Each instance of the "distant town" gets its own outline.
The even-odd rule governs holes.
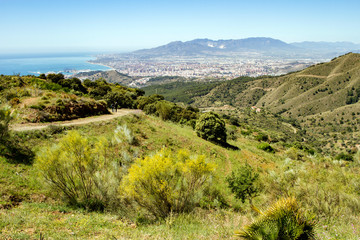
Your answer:
[[[142,60],[138,59],[134,60],[116,60],[103,62],[99,60],[99,62],[116,70],[124,74],[135,77],[179,76],[189,78],[205,78],[232,79],[241,76],[250,76],[254,77],[264,75],[278,75],[285,74],[289,72],[301,70],[315,63],[309,60],[293,61],[295,60],[259,60],[251,59],[247,60],[243,59],[241,60],[218,58],[211,58],[211,60],[203,59],[188,59],[154,60]]]

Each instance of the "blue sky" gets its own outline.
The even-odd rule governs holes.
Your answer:
[[[132,0],[99,0],[0,0],[0,53],[15,53],[52,52],[67,51],[71,52],[88,51],[126,51],[154,47],[178,40],[186,41],[198,38],[223,39],[238,39],[250,37],[270,37],[282,40],[286,42],[311,41],[349,41],[360,44],[359,26],[360,22],[360,0],[346,0],[338,1],[328,0],[276,1],[254,0],[232,0],[212,1],[194,0],[190,1],[154,0],[150,1]]]

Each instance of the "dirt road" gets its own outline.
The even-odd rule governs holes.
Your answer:
[[[105,121],[117,118],[125,115],[132,114],[141,114],[142,110],[126,109],[120,109],[116,111],[118,112],[113,112],[112,114],[108,114],[104,115],[82,118],[66,121],[53,122],[49,123],[36,123],[18,124],[10,125],[10,129],[16,131],[21,131],[38,130],[43,129],[49,126],[49,125],[66,126],[70,126],[81,125],[90,123],[94,122]]]

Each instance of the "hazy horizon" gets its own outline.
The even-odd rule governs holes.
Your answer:
[[[58,57],[65,56],[63,57],[74,56],[85,56],[83,55],[95,56],[101,54],[111,54],[116,53],[116,54],[132,52],[139,50],[147,48],[127,49],[129,50],[124,49],[120,50],[112,49],[114,50],[100,50],[86,49],[88,50],[82,49],[75,49],[69,48],[71,49],[40,49],[36,50],[32,49],[33,50],[25,49],[27,50],[9,51],[0,51],[0,58],[6,58],[10,57],[19,58],[26,58],[54,56]],[[314,41],[308,40],[303,42],[315,42],[322,43],[320,42],[337,43],[347,43],[360,44],[355,42],[347,41],[336,41],[332,42],[328,41]],[[202,38],[207,39],[215,41],[222,40],[240,40],[238,39],[218,39]],[[164,45],[168,44],[172,42],[181,41],[179,40],[174,40],[167,43],[163,44]],[[192,41],[197,39],[192,39],[183,41],[182,42]],[[285,42],[290,44],[297,43],[301,43],[299,42]],[[150,48],[160,47],[160,45],[156,46],[148,47]],[[248,37],[251,38],[263,38],[261,37]],[[283,40],[279,39],[275,39],[278,40]],[[266,38],[268,37],[263,37]],[[199,39],[201,38],[196,38]]]

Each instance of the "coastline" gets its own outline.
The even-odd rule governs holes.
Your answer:
[[[116,69],[110,66],[104,64],[98,63],[89,62],[92,60],[90,60],[86,61],[86,62],[93,65],[98,65],[110,68],[110,69],[106,70],[102,70],[100,71],[105,71],[116,70]],[[93,71],[95,71],[94,69]]]
[[[114,68],[107,66],[103,64],[98,64],[91,62],[93,60],[97,58],[87,54],[82,56],[53,56],[37,57],[37,54],[33,57],[29,56],[22,58],[12,58],[14,57],[4,58],[0,59],[1,64],[0,67],[0,74],[9,75],[13,75],[17,73],[21,75],[34,75],[54,73],[61,73],[68,77],[74,76],[76,74],[82,72],[97,71],[95,70],[105,71],[114,70]]]

